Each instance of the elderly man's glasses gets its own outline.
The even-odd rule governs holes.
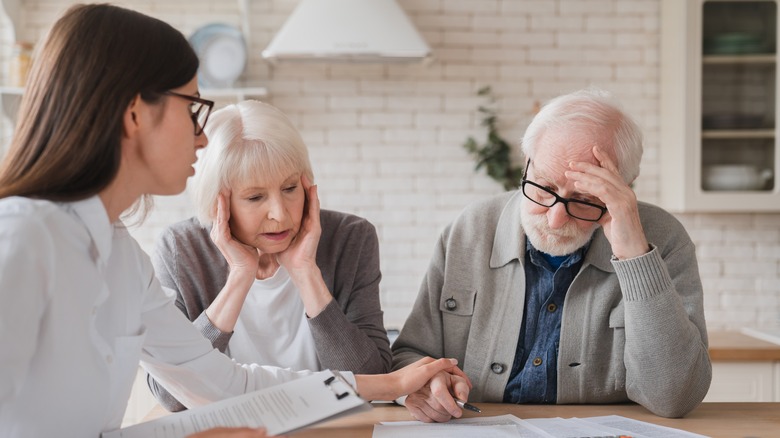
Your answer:
[[[600,220],[607,211],[606,207],[584,201],[567,198],[563,198],[553,191],[547,188],[526,179],[527,171],[530,164],[530,159],[529,159],[522,177],[521,186],[524,196],[536,204],[549,208],[560,202],[564,204],[567,213],[571,216],[577,219],[594,222]]]
[[[191,101],[189,106],[192,120],[194,124],[194,135],[197,136],[201,135],[205,126],[215,102],[194,96],[182,94],[171,91],[166,91],[164,94],[182,98]]]

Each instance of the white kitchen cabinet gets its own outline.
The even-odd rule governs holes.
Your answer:
[[[780,401],[780,361],[774,363],[774,401]]]
[[[780,401],[778,390],[780,383],[777,379],[780,368],[780,362],[733,361],[735,362],[715,361],[712,365],[713,378],[709,391],[703,402],[769,402]]]
[[[24,89],[12,87],[6,87],[0,86],[0,115],[7,117],[15,124],[16,115],[23,90]]]
[[[662,0],[661,167],[661,204],[668,209],[677,212],[701,212],[780,211],[780,186],[777,181],[780,168],[780,151],[778,147],[778,93],[777,42],[778,5],[776,0]]]
[[[708,402],[780,402],[780,344],[766,339],[763,329],[746,329],[742,331],[713,331],[709,333],[709,350],[712,366],[712,380],[709,392],[703,401]]]

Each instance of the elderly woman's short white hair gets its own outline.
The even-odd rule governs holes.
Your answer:
[[[212,114],[204,130],[209,140],[208,146],[200,151],[190,189],[193,196],[199,220],[204,224],[211,224],[216,216],[218,194],[244,181],[267,181],[285,178],[295,171],[307,176],[312,183],[314,181],[307,149],[300,134],[285,114],[273,106],[258,101],[248,100],[220,109]]]

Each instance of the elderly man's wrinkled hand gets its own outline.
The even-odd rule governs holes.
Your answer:
[[[613,253],[618,259],[626,259],[639,256],[648,252],[650,248],[640,221],[636,195],[627,182],[623,180],[616,165],[600,147],[593,147],[594,157],[599,161],[599,165],[586,162],[571,162],[568,167],[572,170],[566,171],[566,177],[575,181],[575,187],[580,191],[594,196],[604,203],[609,212],[599,221],[603,228],[605,235],[611,244]]]

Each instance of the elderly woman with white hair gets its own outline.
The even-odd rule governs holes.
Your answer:
[[[391,367],[391,355],[379,298],[380,269],[377,234],[373,225],[363,218],[335,211],[321,210],[306,146],[287,116],[273,106],[256,101],[245,101],[214,112],[205,131],[210,140],[209,147],[202,150],[192,187],[198,216],[169,226],[158,239],[153,262],[160,283],[176,292],[176,305],[216,348],[242,363],[257,363],[301,370],[339,369],[364,374],[386,373]],[[177,411],[185,408],[149,375],[148,382],[156,398],[168,410]]]

